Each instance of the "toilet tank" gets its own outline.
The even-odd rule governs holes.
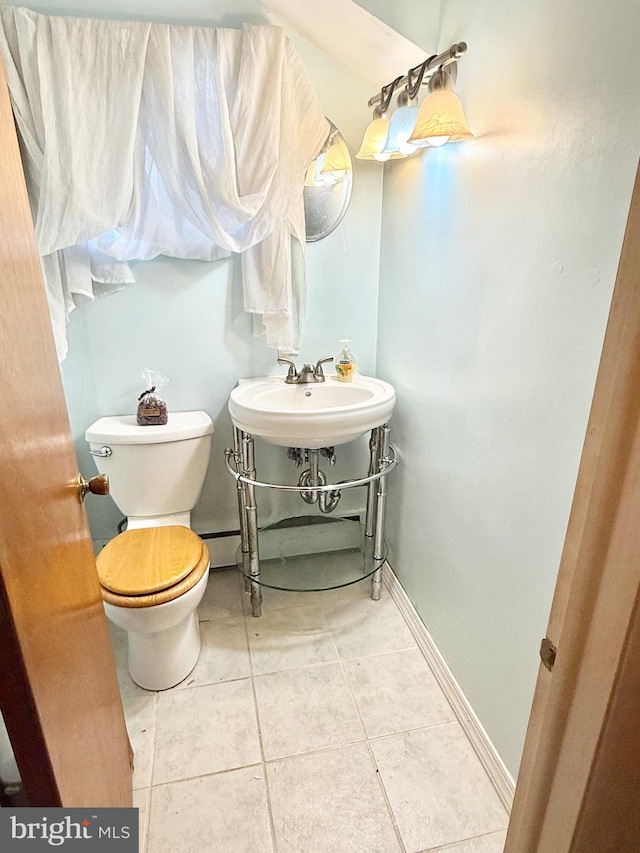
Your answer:
[[[160,516],[190,511],[200,495],[209,460],[214,425],[209,415],[202,411],[170,413],[167,425],[139,426],[134,415],[103,417],[90,426],[85,434],[99,472],[109,475],[110,494],[125,516]]]

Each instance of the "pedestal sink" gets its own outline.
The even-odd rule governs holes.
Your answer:
[[[233,425],[254,437],[276,445],[314,449],[338,445],[352,441],[368,431],[387,422],[393,412],[396,396],[393,387],[383,380],[356,374],[351,382],[339,382],[336,377],[327,377],[323,383],[287,384],[284,376],[269,377],[242,380],[231,393],[228,405]]]

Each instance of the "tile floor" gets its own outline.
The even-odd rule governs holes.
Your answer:
[[[182,684],[158,694],[137,688],[126,672],[126,638],[121,630],[111,627],[127,723],[135,753],[134,804],[139,807],[143,853],[422,853],[500,853],[503,849],[508,816],[387,589],[379,602],[371,601],[369,581],[331,592],[294,594],[264,589],[264,615],[258,620],[249,615],[241,577],[235,569],[212,572],[200,614],[203,648],[197,667]]]

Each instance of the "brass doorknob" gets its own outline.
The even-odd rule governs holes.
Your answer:
[[[109,495],[109,480],[108,475],[104,474],[96,475],[87,481],[79,471],[76,476],[75,485],[80,503],[84,503],[85,496],[89,492],[98,495]]]

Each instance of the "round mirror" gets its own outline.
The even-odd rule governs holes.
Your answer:
[[[338,129],[332,122],[328,120],[331,128],[329,135],[321,152],[308,168],[304,188],[304,202],[306,225],[306,242],[315,242],[325,237],[335,229],[345,215],[351,196],[353,180],[351,158],[345,141]]]

